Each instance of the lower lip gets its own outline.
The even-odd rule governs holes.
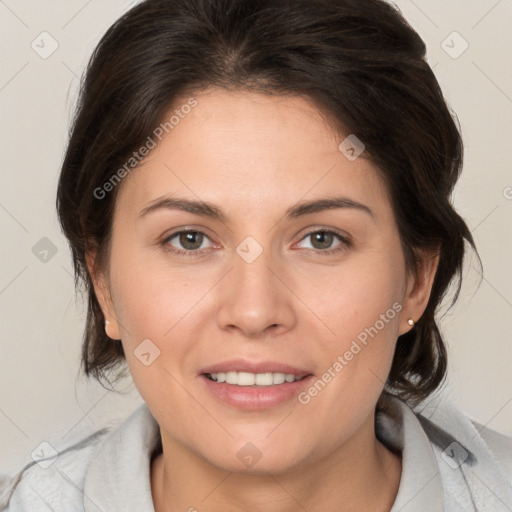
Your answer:
[[[241,409],[248,410],[263,410],[277,406],[296,398],[299,393],[309,386],[314,376],[310,375],[298,381],[269,386],[241,386],[224,383],[220,383],[210,380],[204,374],[199,377],[205,384],[210,393],[223,402]]]

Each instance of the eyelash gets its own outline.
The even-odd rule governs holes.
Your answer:
[[[352,241],[346,236],[335,230],[329,229],[318,229],[309,232],[302,237],[301,241],[312,235],[317,233],[332,234],[336,236],[342,243],[337,247],[333,249],[306,249],[325,256],[326,256],[346,250],[352,246]],[[202,234],[209,239],[209,237],[204,233],[198,230],[183,230],[174,233],[164,239],[161,243],[165,251],[178,255],[197,257],[202,256],[208,250],[178,250],[169,246],[169,241],[181,234],[190,233]]]

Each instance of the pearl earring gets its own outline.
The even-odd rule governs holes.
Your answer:
[[[411,318],[412,319],[408,319],[408,324],[411,326],[415,325],[414,324],[414,320]]]

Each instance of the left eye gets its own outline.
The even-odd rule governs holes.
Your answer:
[[[338,247],[331,250],[336,250],[340,249],[345,245],[349,245],[349,241],[339,234],[335,232],[326,230],[319,230],[308,233],[302,240],[311,239],[313,244],[312,249],[317,249],[321,251],[328,252],[332,247],[333,242],[336,237],[341,242]]]

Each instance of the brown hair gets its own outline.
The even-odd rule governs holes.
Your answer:
[[[144,0],[111,25],[93,53],[84,76],[58,185],[57,208],[60,222],[71,247],[77,290],[81,283],[89,299],[82,353],[82,367],[86,375],[110,382],[106,373],[122,366],[125,358],[121,342],[109,339],[104,332],[104,320],[85,261],[86,251],[97,250],[97,268],[107,269],[114,205],[121,184],[99,199],[97,192],[147,139],[176,99],[211,86],[251,90],[267,94],[300,95],[310,100],[347,134],[354,134],[365,144],[365,158],[371,159],[386,182],[397,223],[408,270],[417,271],[418,250],[439,247],[439,262],[428,306],[411,331],[399,337],[387,387],[410,404],[429,396],[444,380],[447,367],[447,352],[434,316],[454,276],[459,278],[452,306],[460,293],[465,240],[477,251],[468,227],[451,205],[451,194],[462,168],[463,148],[462,139],[435,77],[425,59],[426,45],[394,6],[379,0]]]

